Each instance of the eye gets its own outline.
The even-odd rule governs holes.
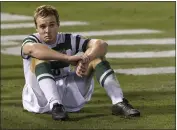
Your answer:
[[[50,27],[54,27],[54,24],[50,24]]]
[[[40,29],[41,28],[43,29],[47,27],[44,25],[40,25]]]

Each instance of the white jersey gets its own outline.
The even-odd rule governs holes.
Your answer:
[[[38,79],[42,77],[36,77],[34,70],[31,69],[34,68],[33,58],[28,55],[23,54],[23,47],[25,44],[32,43],[42,44],[46,45],[50,48],[62,53],[69,55],[74,55],[78,53],[79,52],[85,52],[86,50],[87,45],[90,40],[82,37],[78,35],[59,33],[57,34],[57,38],[55,43],[49,45],[41,41],[38,33],[37,33],[30,35],[26,38],[23,41],[22,47],[21,50],[21,55],[23,59],[23,63],[25,79],[25,84],[22,95],[23,105],[24,109],[33,112],[41,113],[49,111],[49,104],[45,98],[44,100],[45,97],[39,86]],[[67,111],[76,111],[82,108],[85,103],[89,100],[90,100],[93,90],[94,86],[93,82],[92,77],[88,77],[81,79],[77,78],[77,76],[73,76],[73,75],[70,69],[70,65],[67,63],[59,61],[49,61],[51,66],[51,70],[56,82],[60,96],[62,95],[62,102],[64,106],[65,106]],[[83,91],[82,93],[80,92]]]
[[[27,83],[31,84],[30,83],[28,80],[28,77],[32,75],[29,75],[29,71],[32,71],[30,66],[34,65],[33,64],[30,56],[26,55],[23,54],[23,46],[29,42],[43,44],[47,45],[48,47],[65,54],[70,55],[74,55],[78,53],[79,52],[85,52],[87,44],[88,43],[90,39],[86,39],[82,37],[79,35],[68,34],[60,33],[57,34],[57,39],[55,43],[51,45],[49,45],[41,41],[38,33],[37,33],[30,35],[26,38],[23,41],[21,52],[21,55],[23,58],[24,73],[26,82]],[[51,70],[55,78],[58,78],[67,76],[67,73],[70,72],[70,65],[67,63],[59,61],[50,61],[51,66]]]

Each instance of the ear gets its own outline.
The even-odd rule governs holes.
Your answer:
[[[58,25],[60,28],[60,21],[59,19]]]
[[[38,33],[38,29],[36,24],[35,28]]]

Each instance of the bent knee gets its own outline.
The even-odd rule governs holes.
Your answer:
[[[98,64],[101,62],[106,60],[106,58],[104,57],[101,57],[97,58],[91,61],[90,63],[93,68],[94,70],[97,65]]]

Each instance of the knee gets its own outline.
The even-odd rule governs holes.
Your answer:
[[[95,69],[96,66],[101,62],[106,60],[106,58],[104,57],[100,57],[98,58],[97,58],[91,61],[90,63],[93,69]]]

